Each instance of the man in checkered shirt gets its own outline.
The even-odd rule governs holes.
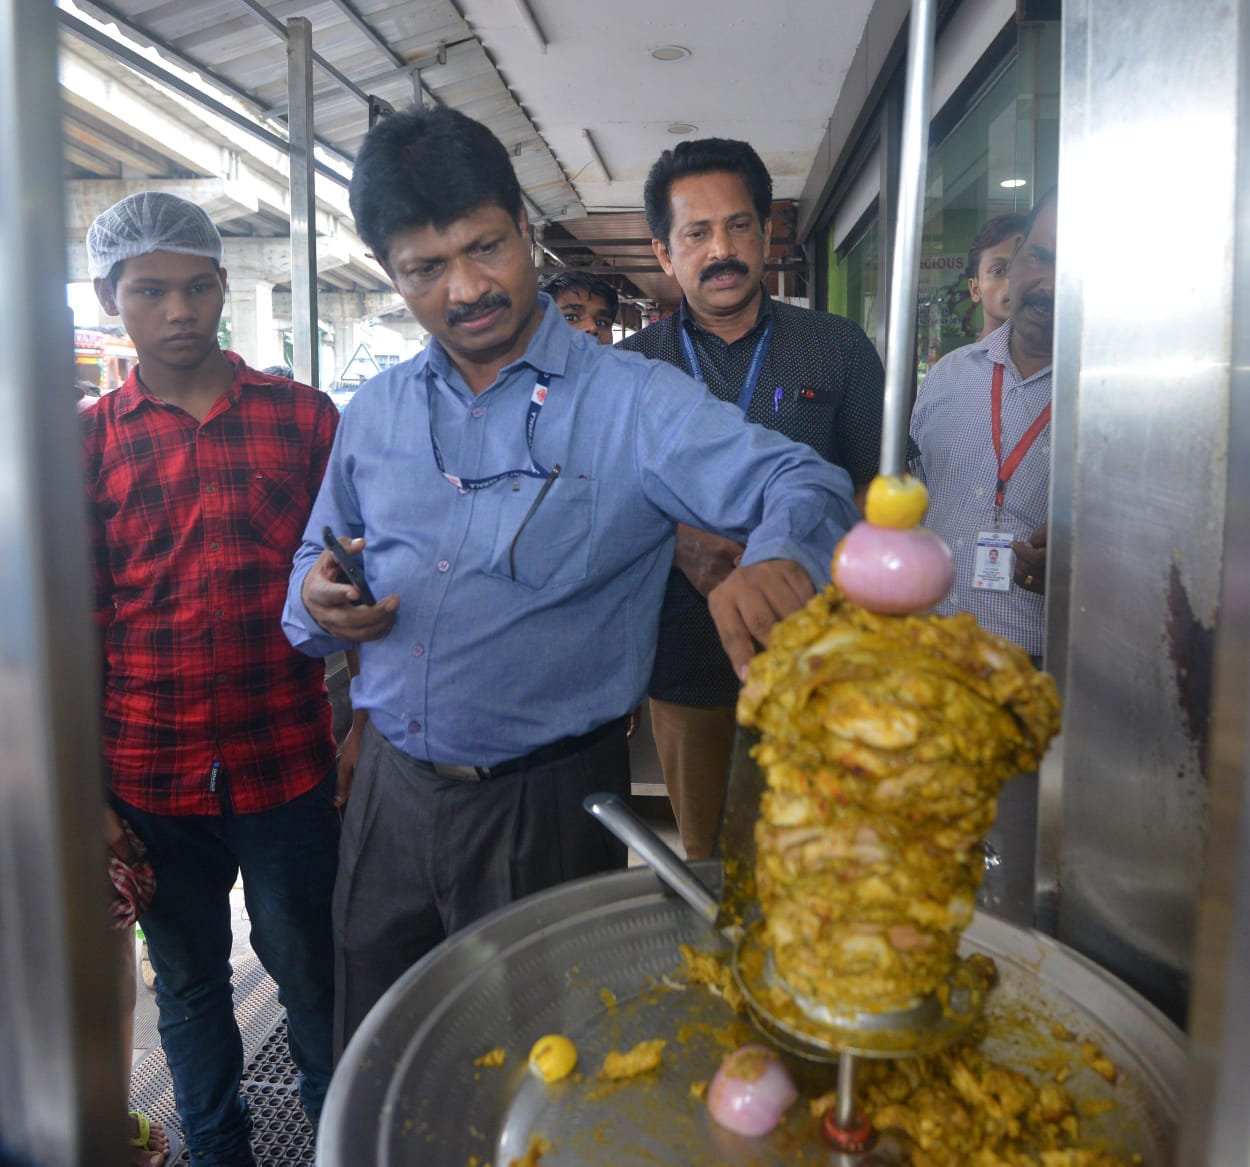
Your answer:
[[[1024,238],[1009,269],[1011,319],[981,340],[947,354],[926,376],[911,422],[911,437],[920,451],[912,466],[931,494],[926,524],[946,540],[955,556],[956,576],[952,590],[937,608],[938,613],[971,612],[987,630],[1014,641],[1039,662],[1042,654],[1050,453],[1049,413],[1051,398],[1057,195],[1053,189],[1039,199],[1026,220]],[[1009,536],[1014,562],[1011,586],[997,591],[977,569],[978,546],[989,560],[990,534]]]

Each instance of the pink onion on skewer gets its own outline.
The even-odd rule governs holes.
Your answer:
[[[869,488],[866,511],[868,521],[856,524],[838,546],[833,563],[833,579],[849,600],[871,612],[898,615],[927,610],[947,595],[953,582],[955,567],[950,550],[940,536],[918,525],[929,500],[924,485],[909,476],[894,478],[879,476]]]

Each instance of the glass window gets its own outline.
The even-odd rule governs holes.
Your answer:
[[[1057,171],[1059,28],[1058,23],[1019,25],[1016,56],[990,81],[960,121],[931,152],[929,157],[918,291],[917,336],[917,370],[919,379],[941,355],[981,337],[983,326],[982,308],[971,299],[967,253],[981,226],[990,218],[1009,213],[1026,213],[1036,198],[1054,183]]]
[[[829,257],[828,299],[827,310],[846,317],[860,326],[871,341],[876,342],[879,280],[879,231],[875,217],[853,244],[839,252],[833,247],[831,226],[827,249]]]
[[[1028,188],[1001,185],[1016,180],[1016,67],[1014,61],[1001,72],[982,97],[940,144],[931,151],[929,158],[918,290],[917,357],[919,377],[942,355],[979,338],[982,321],[980,307],[973,302],[968,284],[970,273],[966,269],[968,251],[981,225],[993,217],[1028,207],[1030,195]]]

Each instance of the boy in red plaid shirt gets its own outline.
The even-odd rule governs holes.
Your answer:
[[[140,357],[126,383],[83,415],[97,618],[104,645],[103,743],[113,812],[128,823],[145,848],[157,881],[155,895],[141,919],[156,975],[159,1027],[193,1167],[251,1167],[250,1117],[239,1091],[243,1049],[232,1001],[230,891],[241,869],[254,949],[279,986],[305,1111],[315,1125],[332,1071],[333,965],[330,912],[338,840],[333,746],[323,664],[290,649],[279,624],[289,570],[330,452],[339,413],[328,397],[309,387],[257,372],[217,343],[226,285],[220,236],[202,209],[170,194],[146,192],[126,198],[97,218],[87,235],[91,274],[103,309],[121,319]]]

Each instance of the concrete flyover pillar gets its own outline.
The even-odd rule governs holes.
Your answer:
[[[358,325],[363,322],[357,318],[345,317],[339,314],[329,314],[333,325],[333,368],[327,371],[326,384],[338,378],[355,352],[359,341],[359,332]]]
[[[257,279],[236,279],[228,274],[228,293],[225,314],[230,323],[231,333],[230,347],[256,369],[285,362],[282,340],[274,321],[273,284]]]

